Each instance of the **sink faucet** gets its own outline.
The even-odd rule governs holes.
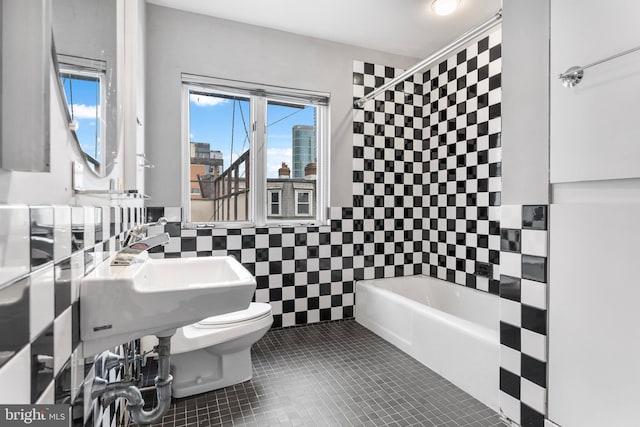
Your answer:
[[[149,223],[137,226],[132,229],[127,236],[123,244],[123,248],[118,252],[110,264],[116,266],[125,266],[130,265],[137,256],[143,252],[158,246],[163,245],[169,242],[170,237],[168,233],[163,233],[153,236],[147,237],[147,231],[149,227],[156,225],[166,225],[167,221],[165,217],[161,217],[157,222]]]
[[[135,226],[129,232],[123,244],[123,247],[127,247],[141,240],[147,236],[147,231],[150,227],[158,225],[165,226],[168,222],[166,217],[160,217],[156,222],[152,222]]]

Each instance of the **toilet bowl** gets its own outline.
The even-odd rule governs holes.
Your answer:
[[[172,396],[178,398],[206,392],[247,381],[252,378],[252,369],[250,349],[271,327],[273,320],[270,305],[265,303],[251,303],[248,309],[208,318],[194,324],[179,328],[171,340],[171,372],[173,376]]]

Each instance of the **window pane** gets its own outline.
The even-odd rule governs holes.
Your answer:
[[[270,196],[270,209],[269,214],[272,215],[278,215],[280,214],[279,203],[279,196],[280,196],[279,192],[275,191],[269,191],[268,193]]]
[[[299,204],[298,207],[298,214],[302,215],[309,214],[309,205],[307,204]]]
[[[298,105],[273,101],[268,101],[267,106],[267,190],[277,190],[281,191],[280,202],[280,215],[277,220],[300,219],[300,214],[311,220],[315,219],[310,213],[309,203],[315,198],[318,164],[316,133],[317,125],[317,107],[309,105]],[[304,190],[307,204],[303,211],[296,207],[296,190]]]
[[[226,221],[248,221],[250,197],[248,180],[250,139],[250,98],[207,93],[191,90],[189,96],[189,126],[190,156],[191,220],[195,222]]]
[[[309,215],[310,213],[309,195],[310,193],[306,191],[299,191],[296,193],[297,203],[297,215]]]
[[[61,77],[70,114],[73,121],[75,121],[75,132],[82,150],[86,155],[89,162],[98,166],[102,160],[101,150],[101,123],[100,110],[101,96],[100,79],[97,77],[85,76],[68,72],[62,72]]]

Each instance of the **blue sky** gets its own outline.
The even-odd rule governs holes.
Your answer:
[[[190,141],[210,143],[212,151],[216,149],[223,152],[224,164],[225,169],[231,164],[231,143],[233,138],[233,161],[250,147],[247,135],[250,131],[249,100],[233,100],[203,95],[191,94],[190,101]],[[279,168],[283,162],[292,168],[292,126],[297,125],[314,125],[314,107],[309,106],[303,109],[269,104],[267,114],[268,133],[267,140],[267,177],[277,177]],[[232,133],[232,123],[234,124]]]
[[[96,137],[100,148],[100,132],[101,120],[97,106],[100,102],[100,96],[99,85],[97,81],[63,78],[62,79],[68,104],[73,104],[71,110],[73,111],[72,118],[76,120],[77,124],[76,134],[83,151],[98,160],[100,149],[99,147],[96,154]]]
[[[190,141],[210,143],[212,150],[220,150],[223,154],[225,169],[240,155],[249,148],[250,121],[249,100],[234,100],[211,96],[192,94],[190,98]],[[308,106],[303,109],[279,105],[269,104],[267,112],[268,133],[267,140],[267,177],[277,177],[279,168],[283,162],[292,168],[292,127],[296,125],[314,125],[314,107]],[[68,102],[73,104],[73,117],[79,125],[76,131],[82,150],[96,158],[95,147],[96,137],[100,145],[100,131],[101,119],[97,110],[100,94],[96,92],[97,81],[73,79],[70,86],[70,79],[63,77],[63,83]],[[231,155],[233,141],[233,157]]]

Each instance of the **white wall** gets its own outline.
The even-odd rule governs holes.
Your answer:
[[[549,395],[549,418],[562,427],[598,427],[605,426],[630,427],[638,425],[637,411],[640,400],[640,370],[637,365],[640,355],[640,342],[638,338],[640,287],[636,266],[640,257],[640,249],[637,239],[640,234],[640,204],[631,205],[617,202],[604,204],[583,203],[553,204],[550,211],[550,259]]]
[[[548,418],[562,427],[633,426],[638,424],[635,409],[639,400],[640,371],[637,366],[640,350],[637,328],[640,323],[637,307],[640,291],[637,271],[640,206],[640,132],[637,123],[640,112],[640,52],[586,70],[582,83],[571,89],[564,88],[556,76],[571,66],[588,64],[640,44],[637,19],[640,15],[640,3],[615,0],[600,4],[575,0],[553,0],[551,7],[550,154],[552,201],[550,213],[549,338]]]
[[[2,20],[2,44],[0,54],[4,65],[0,71],[2,91],[1,108],[3,126],[0,130],[0,139],[5,142],[0,148],[0,166],[10,170],[46,172],[50,170],[50,160],[49,121],[47,105],[50,97],[50,90],[48,77],[50,66],[49,53],[51,44],[50,30],[42,24],[49,21],[51,13],[51,3],[45,0],[24,2],[20,0],[3,0],[0,6],[0,20]]]
[[[549,199],[548,157],[549,153],[548,133],[549,129],[549,70],[549,1],[510,0],[503,2],[503,10],[502,109],[502,204],[547,204]]]
[[[583,66],[631,48],[640,46],[640,31],[637,26],[640,15],[640,3],[623,0],[611,0],[604,3],[585,2],[580,0],[553,0],[551,8],[551,41],[551,183],[640,177],[640,128],[637,123],[640,112],[640,51],[593,67],[585,71],[583,81],[574,88],[563,88],[556,76],[572,66]]]
[[[351,186],[343,185],[352,181],[352,64],[354,59],[406,68],[416,63],[417,59],[404,57],[287,33],[179,11],[152,5],[147,6],[147,23],[146,150],[148,159],[156,167],[147,171],[146,189],[151,198],[149,206],[179,206],[181,202],[181,85],[180,74],[184,72],[222,78],[325,92],[331,93],[331,206],[348,206],[352,204]]]
[[[144,180],[145,168],[141,166],[145,163],[144,159],[145,131],[145,88],[147,75],[145,66],[146,32],[146,4],[144,0],[127,1],[122,0],[124,17],[119,34],[124,37],[124,51],[122,57],[125,78],[122,83],[122,92],[123,109],[128,113],[122,115],[122,138],[130,143],[122,145],[122,156],[126,165],[124,169],[124,188],[136,189],[141,193],[145,194],[145,185]]]

